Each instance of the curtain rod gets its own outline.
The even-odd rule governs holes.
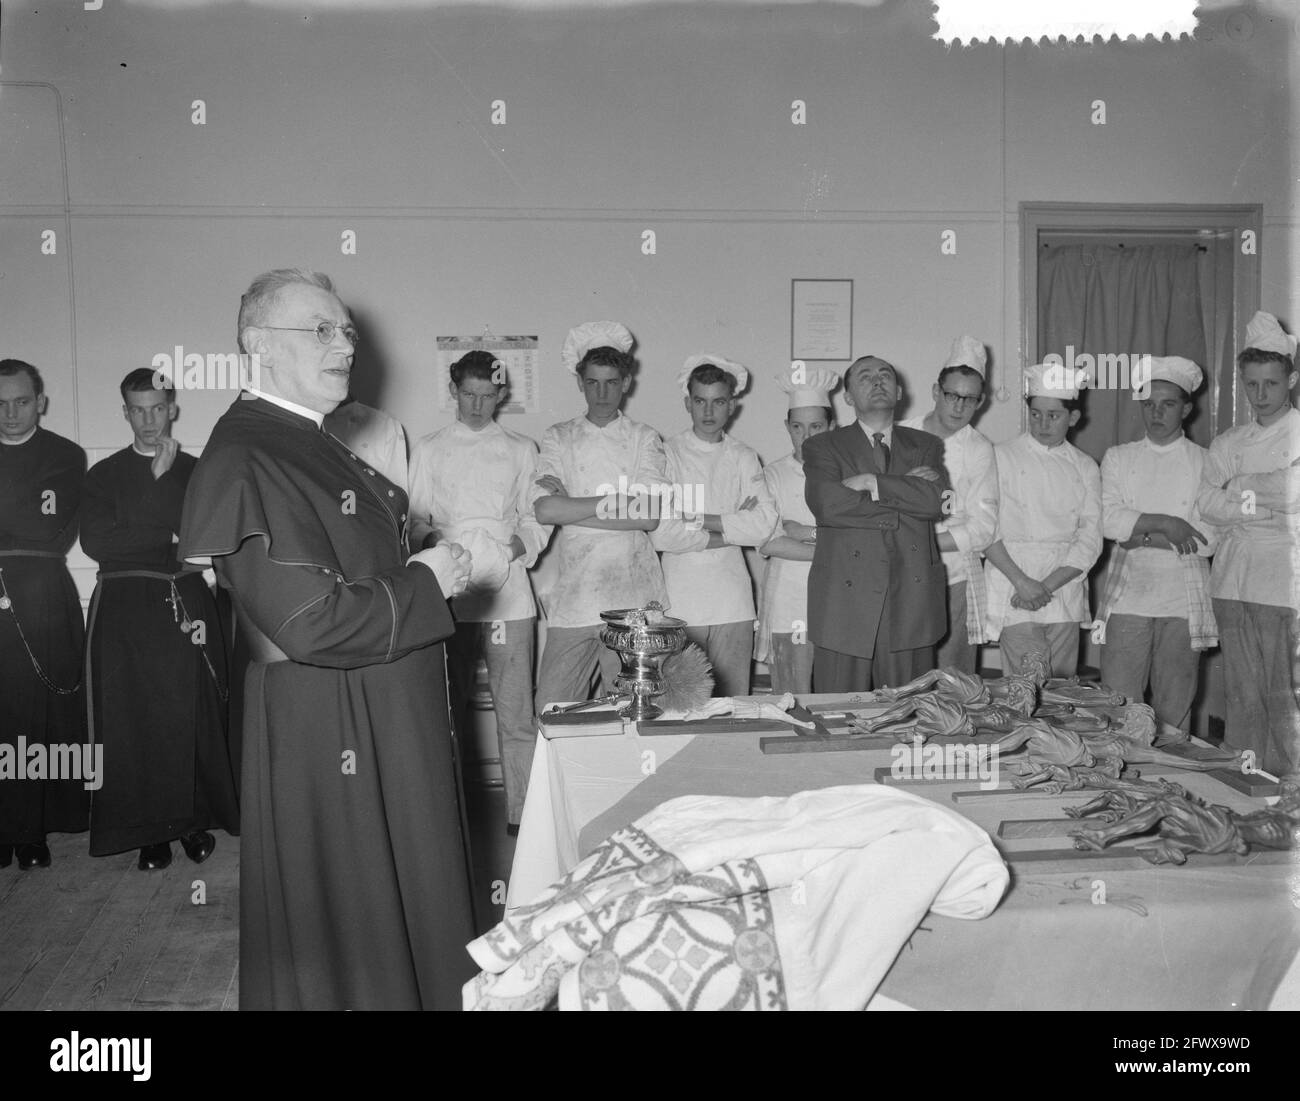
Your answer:
[[[1124,235],[1097,232],[1099,233],[1073,233],[1051,234],[1057,240],[1054,242],[1041,239],[1047,234],[1040,234],[1040,244],[1042,248],[1052,247],[1053,243],[1059,244],[1062,238],[1097,238],[1112,241],[1117,247],[1122,249],[1126,247],[1125,242],[1116,238]],[[1180,240],[1189,243],[1194,243],[1197,250],[1201,252],[1208,252],[1207,246],[1185,235],[1180,235]],[[1153,236],[1155,234],[1142,233],[1128,236],[1139,240]],[[1167,233],[1160,236],[1172,236]]]
[[[1119,236],[1140,237],[1150,237],[1165,236],[1190,238],[1217,237],[1231,233],[1229,229],[1218,230],[1157,228],[1145,229],[1129,227],[1122,229],[1074,229],[1070,228],[1052,229],[1039,229],[1040,238],[1048,236],[1057,237],[1065,236],[1084,237],[1115,237]]]

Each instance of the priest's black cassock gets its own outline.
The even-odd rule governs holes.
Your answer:
[[[76,540],[78,512],[86,466],[85,452],[73,442],[39,427],[23,444],[0,444],[0,596],[10,604],[0,610],[0,746],[8,746],[11,761],[20,744],[75,745],[79,751],[85,740],[86,717],[81,672],[84,626],[79,597],[66,565],[66,555]],[[20,779],[0,778],[0,845],[40,843],[48,833],[85,831],[90,794],[82,779]]]
[[[104,776],[101,788],[92,795],[90,853],[98,856],[173,840],[181,835],[214,827],[238,834],[238,806],[227,736],[226,710],[227,684],[225,647],[216,601],[200,573],[183,573],[176,551],[186,487],[197,460],[179,450],[170,468],[157,479],[152,472],[153,458],[128,447],[93,466],[86,478],[80,525],[82,549],[101,566],[88,624],[87,690],[91,693],[91,738],[103,747]]]
[[[422,564],[405,565],[406,495],[305,417],[251,395],[242,395],[219,420],[189,485],[181,534],[180,557],[192,565],[211,559],[221,584],[229,589],[253,653],[244,684],[241,871],[240,1008],[339,1009],[461,1008],[460,988],[476,970],[464,948],[475,934],[448,715],[442,639],[452,636],[455,624],[434,574]]]

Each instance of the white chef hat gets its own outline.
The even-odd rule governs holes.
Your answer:
[[[615,321],[588,322],[571,329],[567,335],[561,350],[561,361],[569,372],[576,375],[579,362],[588,351],[595,348],[609,346],[625,353],[630,350],[634,342],[632,335],[624,325]]]
[[[1072,366],[1067,366],[1062,362],[1036,364],[1025,367],[1023,373],[1025,396],[1030,398],[1037,397],[1057,398],[1063,401],[1078,399],[1080,392],[1081,372]]]
[[[788,395],[788,408],[815,407],[833,407],[830,395],[840,382],[839,373],[827,367],[809,367],[797,360],[787,374],[775,376],[779,388]]]
[[[943,368],[963,366],[968,367],[978,372],[982,377],[986,375],[987,354],[983,343],[968,335],[962,335],[955,339]]]
[[[743,366],[718,355],[698,354],[687,358],[678,377],[678,382],[683,394],[689,396],[689,378],[694,369],[705,364],[711,364],[726,372],[735,380],[734,394],[738,395],[746,389],[749,379],[749,371]]]
[[[1196,363],[1187,358],[1174,356],[1150,357],[1140,357],[1133,373],[1133,385],[1135,389],[1146,386],[1149,382],[1166,381],[1178,386],[1189,395],[1193,394],[1200,386],[1203,380],[1203,372]]]
[[[1297,348],[1297,337],[1285,332],[1275,316],[1262,310],[1256,312],[1246,327],[1244,347],[1280,353],[1289,356],[1294,356]]]

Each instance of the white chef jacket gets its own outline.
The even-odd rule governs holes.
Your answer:
[[[379,471],[391,482],[404,490],[408,489],[407,443],[404,430],[399,421],[388,414],[354,400],[338,407],[324,418],[323,428],[337,438],[357,456]]]
[[[655,541],[664,551],[662,565],[672,613],[694,627],[753,620],[755,616],[752,581],[740,546],[758,546],[770,539],[778,519],[777,509],[764,477],[761,461],[753,449],[725,434],[717,444],[701,440],[691,428],[665,441],[669,481],[693,501],[693,513],[718,513],[726,546],[714,549],[672,550],[663,540]],[[738,512],[738,506],[749,496],[757,497],[756,507]]]
[[[1220,544],[1211,570],[1212,597],[1291,608],[1300,612],[1300,551],[1300,512],[1286,513],[1257,506],[1251,516],[1247,491],[1286,486],[1293,501],[1300,496],[1300,467],[1289,467],[1300,454],[1300,413],[1293,407],[1268,428],[1255,423],[1230,429],[1212,441],[1204,467],[1197,503],[1204,518],[1220,527]]]
[[[1203,519],[1195,504],[1207,451],[1182,435],[1167,445],[1159,446],[1146,439],[1109,448],[1101,463],[1103,537],[1122,543],[1131,538],[1136,521],[1145,513],[1159,513],[1184,519],[1208,538],[1207,545],[1197,544],[1197,555],[1209,558],[1219,542],[1217,530]],[[1116,603],[1105,612],[1151,617],[1189,617],[1186,574],[1176,552],[1166,549],[1137,546],[1127,551],[1128,579]]]
[[[549,540],[551,528],[538,524],[530,507],[537,457],[536,443],[493,422],[476,432],[458,420],[416,442],[411,459],[411,543],[416,549],[430,531],[449,541],[457,541],[466,530],[480,528],[505,545],[518,535],[526,554],[511,561],[505,584],[495,592],[467,592],[454,600],[455,619],[464,623],[525,619],[537,614],[528,572]]]
[[[1012,607],[1010,601],[1015,591],[1008,578],[990,562],[984,563],[988,597],[987,622],[990,640],[996,641],[1003,627],[1022,622],[1090,624],[1087,575],[1099,556],[1102,542],[1100,471],[1096,462],[1067,441],[1049,450],[1027,433],[995,447],[1000,500],[996,535],[1019,567],[1032,578],[1041,580],[1059,566],[1079,569],[1082,573],[1057,590],[1049,604],[1034,612]]]
[[[999,495],[994,444],[968,423],[948,438],[940,437],[944,445],[944,462],[953,492],[951,514],[943,521],[935,524],[935,531],[948,531],[957,545],[958,550],[941,552],[949,586],[968,580],[967,555],[982,553],[995,539]],[[903,427],[925,431],[922,415],[899,422]]]
[[[601,624],[600,611],[644,606],[651,601],[667,602],[662,570],[647,531],[613,531],[570,524],[558,526],[555,544],[558,568],[556,584],[543,603],[549,627],[587,627]],[[668,484],[662,440],[654,429],[634,421],[620,412],[608,425],[599,428],[584,415],[547,428],[535,476],[553,475],[561,480],[569,497],[603,496],[618,489],[621,475],[628,485],[661,486]],[[534,485],[530,498],[531,507],[550,491]]]
[[[807,584],[812,562],[773,557],[767,558],[759,605],[759,624],[755,648],[755,659],[764,662],[771,661],[771,633],[791,634],[801,624],[805,633],[807,626]],[[782,535],[784,521],[792,521],[816,528],[816,520],[805,500],[805,476],[802,464],[791,454],[765,467],[764,477],[777,508],[778,520],[773,535]]]

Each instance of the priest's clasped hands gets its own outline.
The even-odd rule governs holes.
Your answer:
[[[407,564],[419,563],[432,571],[444,596],[449,600],[463,593],[469,584],[472,568],[472,554],[458,543],[443,542],[414,554],[409,558]]]

